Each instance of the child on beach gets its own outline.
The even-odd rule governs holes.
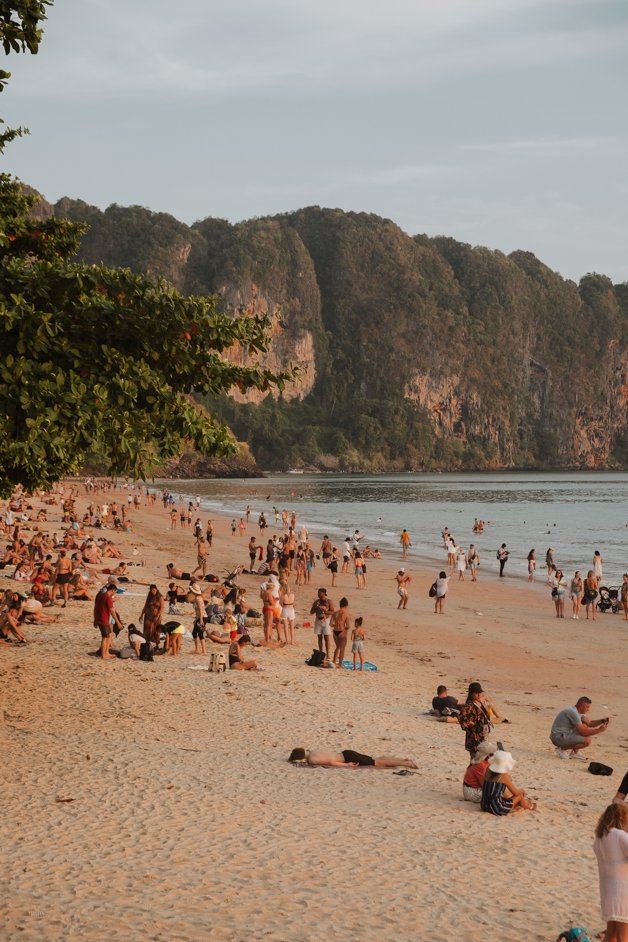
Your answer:
[[[360,670],[364,670],[364,651],[365,631],[363,627],[363,618],[359,617],[355,619],[353,632],[351,636],[352,644],[353,666],[354,671],[357,670],[356,662],[358,657],[360,661]]]
[[[232,608],[225,608],[224,619],[224,632],[229,634],[230,641],[235,641],[238,636],[238,624],[231,609]]]

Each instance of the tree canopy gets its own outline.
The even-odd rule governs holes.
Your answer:
[[[183,297],[164,281],[118,269],[72,261],[87,227],[66,219],[36,219],[32,209],[40,198],[9,174],[0,174],[0,475],[0,495],[7,496],[18,483],[29,489],[50,486],[62,476],[78,472],[87,453],[95,451],[106,457],[111,473],[145,478],[155,464],[177,455],[187,440],[205,455],[228,453],[236,448],[230,429],[196,404],[190,393],[219,396],[236,386],[239,390],[281,388],[290,371],[274,372],[256,365],[255,356],[266,350],[273,315],[247,310],[235,318],[221,312],[215,297]],[[0,2],[0,36],[6,52],[37,51],[47,2]],[[19,130],[0,134],[0,153]],[[238,350],[238,362],[226,355],[231,348]]]

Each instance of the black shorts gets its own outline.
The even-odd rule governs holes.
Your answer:
[[[73,573],[59,573],[56,578],[56,584],[62,585],[69,584]]]
[[[206,636],[206,630],[204,625],[199,625],[195,622],[192,633],[192,637],[196,640],[196,639],[200,640],[204,640]]]
[[[352,750],[343,750],[342,752],[343,758],[346,763],[356,763],[360,766],[375,766],[375,761],[373,757],[356,752]]]
[[[191,574],[187,572],[182,572],[180,579],[188,581],[191,579]]]

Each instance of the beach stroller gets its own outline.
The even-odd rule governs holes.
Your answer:
[[[620,607],[619,596],[619,589],[615,587],[600,586],[599,591],[599,599],[596,606],[598,611],[602,613],[606,613],[610,611],[614,614],[618,612]]]

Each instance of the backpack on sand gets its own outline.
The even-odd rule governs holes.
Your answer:
[[[219,652],[213,651],[210,655],[208,670],[210,672],[225,672],[227,668],[227,659],[224,652]]]
[[[557,939],[556,942],[575,942],[591,942],[590,938],[584,929],[580,927],[574,927],[561,933]]]
[[[140,646],[139,660],[148,662],[152,662],[154,659],[151,649],[150,643],[148,641],[144,641]]]
[[[315,666],[320,667],[325,659],[325,653],[315,648],[312,653],[311,657],[306,660],[306,664],[310,666]]]

